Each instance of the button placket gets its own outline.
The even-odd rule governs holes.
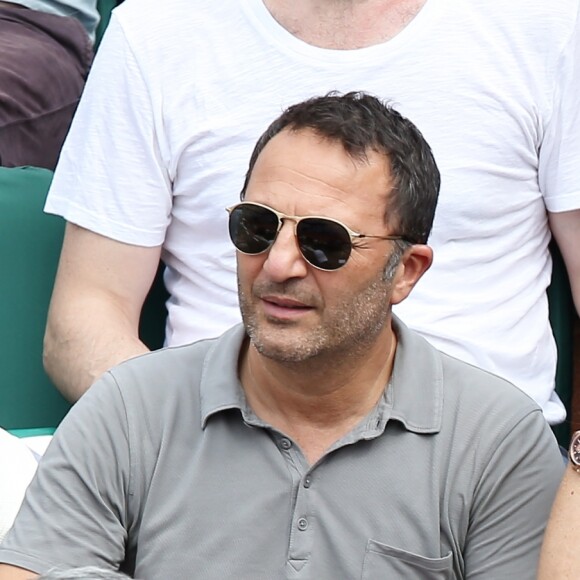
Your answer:
[[[296,498],[293,514],[293,520],[290,529],[290,542],[288,554],[288,563],[296,573],[306,569],[305,566],[311,556],[315,527],[315,518],[312,503],[312,491],[309,489],[312,483],[312,476],[306,473],[297,484],[299,485],[295,488]]]

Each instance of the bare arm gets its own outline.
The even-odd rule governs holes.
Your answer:
[[[578,547],[578,539],[580,532],[580,475],[569,466],[566,471],[555,500],[546,531],[541,553],[538,580],[570,580],[578,578],[580,566],[580,551]]]
[[[154,278],[160,257],[161,247],[148,248],[120,243],[70,223],[66,227],[65,237],[49,311],[44,343],[44,365],[51,379],[67,399],[75,402],[102,373],[114,365],[148,350],[138,337],[139,318],[143,303]]]
[[[580,210],[557,213],[549,213],[549,222],[552,233],[561,251],[566,266],[570,281],[573,297],[577,312],[580,314]]]
[[[0,580],[30,580],[34,578],[37,578],[37,574],[28,570],[21,568],[5,564],[0,564]]]
[[[561,580],[577,578],[580,565],[580,552],[578,548],[578,537],[580,533],[580,475],[569,466],[566,471],[555,500],[545,534],[540,560],[538,580]],[[549,214],[550,227],[561,251],[568,273],[576,309],[580,314],[580,210]]]

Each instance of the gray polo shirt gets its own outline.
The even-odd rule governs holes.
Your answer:
[[[530,398],[505,381],[436,351],[426,341],[396,321],[399,340],[391,383],[376,409],[314,465],[309,467],[296,443],[259,420],[247,406],[236,370],[244,330],[238,325],[219,338],[148,354],[120,365],[97,382],[66,417],[44,457],[14,527],[0,549],[0,560],[39,572],[55,566],[99,565],[114,568],[122,565],[140,579],[367,579],[435,579],[464,578],[493,580],[534,578],[543,531],[563,467],[557,444],[538,407]]]

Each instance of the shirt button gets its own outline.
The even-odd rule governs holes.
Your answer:
[[[282,438],[280,441],[280,447],[281,445],[282,449],[287,450],[291,448],[292,447],[292,443],[289,439],[285,438]]]
[[[310,476],[306,476],[303,483],[304,488],[309,488],[311,485],[311,481],[312,481]]]
[[[302,518],[299,519],[297,523],[298,525],[298,529],[301,531],[305,531],[308,527],[308,521],[307,519],[302,517]]]

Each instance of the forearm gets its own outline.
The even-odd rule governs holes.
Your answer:
[[[578,539],[580,532],[580,474],[576,473],[572,468],[568,466],[555,500],[547,527],[541,554],[539,569],[538,580],[570,580],[578,577],[580,565],[580,552],[578,548]]]
[[[148,351],[148,348],[138,339],[138,321],[131,321],[118,309],[102,300],[81,300],[54,311],[51,307],[44,342],[44,363],[46,371],[57,388],[69,401],[75,402],[103,372],[123,361]]]
[[[561,251],[568,273],[573,298],[578,315],[580,316],[580,254],[579,250],[580,246],[580,210],[566,212],[549,214],[550,227],[553,235]]]
[[[62,251],[49,310],[44,347],[44,367],[54,383],[67,399],[75,402],[102,373],[118,363],[148,351],[147,347],[139,340],[138,331],[141,309],[159,265],[161,247],[142,247],[121,243],[69,223],[66,228]]]

